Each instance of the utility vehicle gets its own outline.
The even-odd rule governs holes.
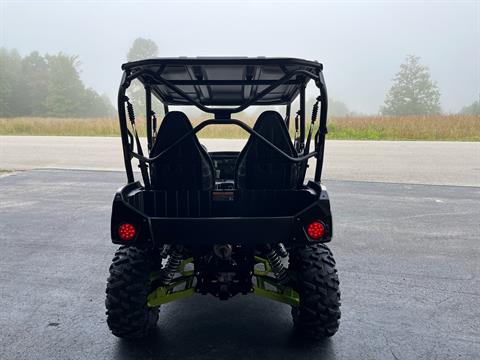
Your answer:
[[[106,289],[107,324],[114,335],[125,338],[146,337],[157,325],[160,305],[193,295],[198,296],[210,294],[224,301],[236,295],[257,295],[291,305],[294,327],[307,338],[318,339],[334,335],[339,327],[340,311],[339,282],[332,253],[325,244],[332,239],[332,220],[328,194],[321,182],[327,119],[327,93],[321,63],[291,58],[159,58],[130,62],[122,65],[123,73],[118,94],[118,110],[127,182],[114,196],[111,223],[111,237],[114,244],[121,245],[114,256]],[[250,135],[242,151],[208,152],[196,135],[202,128],[220,124],[238,126]],[[125,92],[136,78],[145,88],[146,138],[142,147],[132,104]],[[213,116],[194,127],[184,112],[172,110],[176,106],[193,106]],[[251,127],[233,116],[253,105],[260,105],[266,108]],[[308,125],[306,117],[306,87],[311,79],[319,91]],[[291,125],[291,111],[294,106],[299,108]],[[157,119],[157,111],[165,113],[161,124]],[[308,165],[313,166],[313,176],[306,176]],[[281,105],[285,110],[285,116],[276,111]],[[152,97],[158,99],[156,110],[152,104]],[[135,171],[132,162],[139,165],[139,171]],[[290,126],[294,137],[289,135]]]

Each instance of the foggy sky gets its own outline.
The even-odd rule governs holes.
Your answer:
[[[114,99],[121,74],[120,67],[133,40],[139,36],[153,39],[159,46],[161,56],[277,56],[298,57],[323,62],[330,96],[346,103],[350,110],[367,113],[377,113],[391,84],[391,80],[407,54],[420,55],[422,63],[428,66],[442,93],[441,101],[444,112],[455,112],[477,99],[480,92],[480,1],[459,2],[369,1],[356,2],[286,1],[170,1],[166,2],[92,1],[32,1],[28,2],[0,0],[0,46],[18,49],[23,56],[36,49],[42,53],[63,53],[79,55],[83,79],[86,84]]]

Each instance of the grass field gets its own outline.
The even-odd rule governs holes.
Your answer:
[[[449,116],[423,116],[389,117],[374,116],[368,117],[349,117],[333,118],[329,120],[328,128],[329,130],[328,139],[375,140],[440,140],[463,141],[480,141],[480,116],[447,115]],[[0,135],[41,135],[64,136],[117,136],[119,133],[117,120],[112,118],[73,119],[53,118],[0,118]],[[238,127],[230,125],[214,125],[204,129],[199,133],[199,137],[208,138],[245,138],[248,134]],[[139,121],[138,128],[144,136],[143,121]],[[252,126],[254,121],[248,119],[240,119]],[[202,120],[193,120],[194,125]]]

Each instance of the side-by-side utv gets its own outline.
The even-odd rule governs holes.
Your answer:
[[[112,209],[111,236],[113,243],[120,245],[111,264],[106,293],[107,322],[113,334],[125,338],[145,337],[156,327],[160,305],[182,298],[210,294],[224,301],[238,294],[260,296],[291,305],[294,326],[308,338],[317,339],[334,335],[339,328],[340,310],[339,282],[332,253],[325,244],[332,239],[332,220],[328,194],[321,182],[327,119],[327,94],[321,63],[291,58],[158,58],[125,63],[118,95],[118,109],[127,182],[115,195]],[[239,126],[250,136],[242,151],[208,152],[196,135],[202,128],[221,124]],[[125,92],[136,78],[144,86],[146,105],[146,141],[142,150],[133,107]],[[252,128],[233,116],[253,105],[271,107],[285,106],[285,116],[274,110],[263,111]],[[213,116],[194,127],[184,112],[172,110],[174,106],[193,106]],[[311,79],[320,91],[308,122],[305,107],[305,88]],[[298,110],[291,126],[290,115],[296,98]],[[153,109],[152,96],[159,100],[163,109]],[[310,158],[314,167],[311,178],[306,175]],[[157,124],[156,110],[166,113],[163,120]],[[139,165],[139,171],[134,171],[132,162]],[[293,142],[288,132],[294,128]]]

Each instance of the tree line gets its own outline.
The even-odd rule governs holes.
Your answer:
[[[35,51],[22,58],[16,50],[0,49],[0,117],[27,116],[70,117],[88,117],[111,116],[116,113],[107,95],[100,95],[91,88],[86,88],[79,76],[79,61],[77,56],[71,56],[61,53],[54,55],[41,55]],[[422,64],[419,57],[408,55],[393,79],[391,87],[379,112],[387,116],[432,115],[441,114],[440,91],[435,81],[431,79],[428,67]],[[158,46],[152,39],[136,38],[126,55],[127,61],[131,61],[158,56]],[[144,88],[138,81],[134,81],[128,91],[137,112],[143,116],[145,110]],[[355,115],[341,101],[331,101],[329,114],[335,116]],[[459,113],[467,115],[480,115],[480,93],[479,99],[462,109]]]
[[[79,75],[79,61],[77,56],[72,56],[61,53],[54,55],[47,54],[43,55],[35,51],[23,57],[15,50],[8,50],[0,47],[0,117],[97,117],[114,115],[115,111],[110,101],[106,95],[100,95],[92,89],[85,86]]]
[[[442,113],[440,102],[440,92],[436,82],[431,79],[430,73],[428,67],[420,63],[420,58],[413,55],[408,55],[393,79],[393,83],[386,97],[384,104],[380,109],[381,115],[394,116],[417,115],[436,115]],[[474,101],[472,104],[463,108],[460,113],[466,115],[480,115],[480,93],[479,100]]]

